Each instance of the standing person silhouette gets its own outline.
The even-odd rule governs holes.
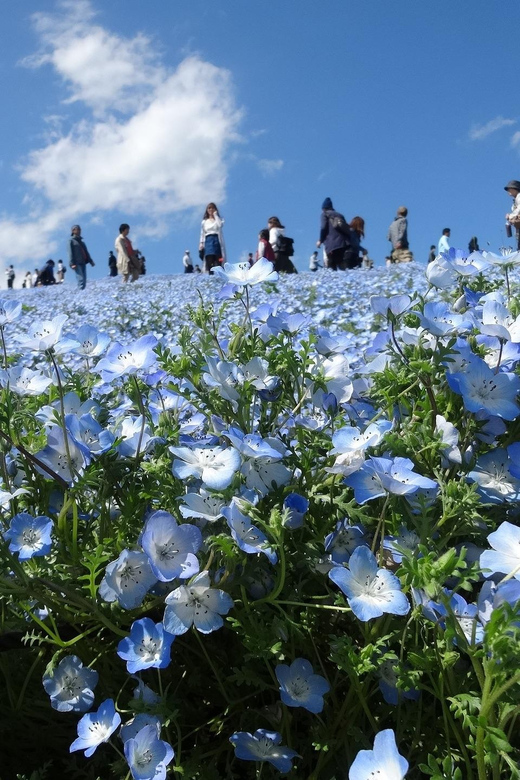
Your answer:
[[[206,272],[211,273],[213,268],[219,265],[219,261],[221,257],[224,263],[226,259],[225,248],[222,227],[224,223],[219,214],[218,209],[215,203],[211,202],[207,206],[201,224],[199,250],[204,252],[204,263]]]
[[[69,260],[71,269],[75,270],[78,286],[81,290],[85,289],[87,277],[86,270],[87,263],[94,266],[95,264],[90,255],[81,235],[81,227],[77,224],[72,226],[71,231],[71,236],[68,245]]]
[[[327,267],[334,271],[340,269],[344,270],[344,257],[346,249],[350,246],[350,229],[343,215],[336,211],[333,206],[331,199],[327,197],[323,202],[320,226],[320,237],[316,244],[318,248],[324,243],[327,256]]]

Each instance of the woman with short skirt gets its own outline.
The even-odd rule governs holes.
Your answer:
[[[220,257],[225,262],[226,258],[222,227],[224,222],[220,216],[217,207],[214,203],[209,203],[205,211],[201,226],[199,250],[204,252],[204,272],[212,273],[213,268],[219,265]]]

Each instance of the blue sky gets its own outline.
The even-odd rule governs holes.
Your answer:
[[[409,240],[417,260],[423,262],[445,226],[452,228],[452,245],[466,247],[471,235],[477,235],[482,248],[496,249],[505,242],[504,216],[511,202],[503,188],[510,178],[520,178],[520,119],[515,71],[520,23],[520,8],[482,0],[390,3],[384,0],[366,2],[301,0],[229,0],[215,5],[204,0],[129,0],[53,2],[30,0],[7,6],[6,0],[0,33],[0,86],[4,120],[0,127],[0,259],[26,271],[48,257],[63,257],[70,226],[78,221],[96,265],[91,277],[107,275],[107,258],[121,221],[131,223],[133,243],[146,254],[149,273],[180,273],[184,248],[197,252],[199,225],[205,203],[215,199],[224,218],[228,260],[234,263],[256,247],[257,234],[271,215],[278,215],[295,244],[297,265],[304,270],[317,238],[321,203],[327,195],[348,219],[358,214],[366,218],[366,247],[378,264],[388,252],[387,229],[399,204],[409,207]]]

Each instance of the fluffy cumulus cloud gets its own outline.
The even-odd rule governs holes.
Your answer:
[[[28,187],[28,197],[33,205],[29,222],[38,226],[43,255],[52,250],[54,231],[86,216],[95,221],[104,212],[115,210],[147,219],[149,236],[167,233],[172,215],[203,205],[209,197],[221,201],[225,194],[229,147],[239,140],[238,131],[241,113],[236,104],[230,73],[196,56],[188,56],[174,69],[165,67],[158,57],[155,44],[141,33],[129,39],[105,29],[96,22],[96,13],[88,0],[65,0],[54,14],[40,13],[33,19],[41,49],[22,63],[29,67],[52,67],[62,81],[66,96],[63,103],[76,103],[85,109],[83,119],[67,129],[64,122],[57,124],[46,145],[29,153],[21,171],[21,177]],[[6,216],[0,222],[0,248],[5,258],[24,260],[34,256],[34,243],[24,239],[24,225]]]
[[[469,132],[469,140],[474,141],[482,140],[490,135],[506,127],[516,124],[517,120],[505,118],[501,116],[498,116],[482,125],[474,124]]]

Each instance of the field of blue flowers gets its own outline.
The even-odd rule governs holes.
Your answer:
[[[241,780],[287,776],[300,780],[497,780],[520,777],[520,524],[520,312],[518,252],[464,254],[453,249],[425,268],[413,264],[344,273],[323,271],[279,278],[268,261],[223,266],[214,276],[146,277],[129,286],[111,278],[93,283],[82,293],[66,285],[5,293],[0,303],[0,747],[2,780],[165,780]]]

